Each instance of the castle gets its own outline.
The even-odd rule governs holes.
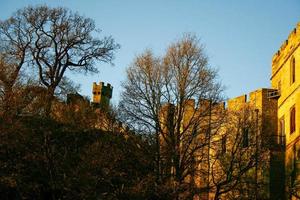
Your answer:
[[[265,185],[258,188],[267,192],[256,199],[300,199],[300,64],[300,22],[296,27],[290,34],[288,38],[282,45],[277,53],[273,56],[272,63],[271,88],[263,88],[255,90],[248,95],[244,95],[231,99],[227,100],[227,108],[223,103],[211,106],[207,100],[203,100],[203,106],[191,99],[187,100],[180,127],[183,131],[188,123],[196,123],[199,130],[189,130],[183,134],[191,135],[195,131],[205,131],[201,136],[197,138],[198,143],[203,142],[206,136],[207,125],[209,125],[209,132],[213,131],[215,127],[210,127],[215,121],[221,120],[223,112],[232,113],[243,110],[244,113],[246,108],[251,106],[251,111],[248,117],[252,119],[254,123],[246,125],[253,128],[251,132],[242,127],[242,139],[243,145],[250,143],[250,139],[256,148],[258,141],[257,137],[259,136],[262,147],[267,148],[265,166],[256,166],[255,173],[249,175],[255,175],[256,184],[259,178]],[[209,159],[219,153],[219,150],[204,149],[207,159],[203,153],[201,159],[198,164],[196,157],[194,161],[197,165],[198,171],[208,171],[208,176],[195,174],[186,178],[188,184],[193,184],[199,188],[210,184],[211,175],[209,175],[212,165],[209,161],[205,163]],[[164,144],[167,139],[166,135],[171,134],[174,127],[174,114],[178,106],[171,104],[165,104],[161,110],[161,114],[162,134],[161,132],[162,153],[167,150],[164,149]],[[221,152],[226,152],[226,148],[232,148],[232,145],[226,136],[227,131],[231,125],[227,123],[223,129],[213,137],[209,138],[209,145],[219,145]],[[207,192],[200,195],[195,199],[212,199],[210,188]],[[174,169],[166,167],[162,171],[170,174],[174,173]],[[184,140],[180,145],[181,149],[185,147]],[[210,110],[210,113],[203,114],[205,110]],[[202,112],[203,118],[199,118]],[[166,166],[170,164],[165,163]]]
[[[274,91],[269,94],[269,99],[277,99],[277,122],[276,124],[278,128],[277,132],[277,136],[285,139],[284,143],[285,147],[282,156],[284,161],[285,173],[285,191],[291,195],[290,199],[300,195],[300,154],[300,64],[300,23],[298,23],[296,28],[291,32],[287,40],[282,45],[278,51],[273,57],[272,62],[272,67],[271,84]]]
[[[265,198],[274,199],[295,199],[300,191],[300,69],[299,65],[300,61],[300,22],[290,34],[288,38],[282,45],[273,57],[272,62],[271,88],[263,88],[255,90],[248,95],[243,95],[227,100],[227,107],[223,104],[214,105],[212,110],[216,113],[211,120],[214,121],[220,120],[221,113],[226,110],[232,112],[241,110],[250,105],[259,119],[254,125],[255,132],[245,132],[249,138],[253,137],[257,134],[261,135],[268,150],[268,162],[264,169],[260,169],[259,175],[258,179],[266,179],[264,189],[267,193]],[[109,84],[105,85],[101,82],[98,84],[93,82],[93,100],[92,104],[106,109],[112,96],[113,87]],[[162,132],[167,133],[172,129],[174,117],[173,114],[177,107],[171,104],[168,104],[162,107],[161,116],[161,123],[164,124]],[[204,109],[196,110],[195,101],[191,99],[186,102],[186,109],[184,113],[181,130],[185,128],[190,120],[191,116],[199,118]],[[212,145],[221,142],[222,149],[230,147],[229,141],[222,134],[211,140]],[[188,177],[189,181],[193,180],[196,185],[200,186],[209,181],[209,175],[205,176],[196,176]],[[202,127],[206,126],[208,122],[207,115],[204,114],[203,122],[199,123]],[[210,102],[203,100],[200,107],[208,108]],[[202,199],[210,199],[211,196],[209,192],[199,197]],[[201,166],[204,170],[211,167],[208,163]],[[216,152],[209,152],[207,156],[214,156]],[[171,173],[175,169],[170,169],[170,171],[164,173]],[[205,138],[198,138],[199,142]],[[252,116],[254,120],[255,115]]]
[[[78,123],[75,125],[79,126],[81,125],[85,127],[93,128],[109,132],[116,132],[123,133],[128,132],[127,127],[119,121],[115,120],[113,111],[111,109],[110,105],[110,101],[112,96],[113,88],[108,82],[106,86],[103,81],[98,84],[94,82],[93,84],[92,91],[93,97],[91,102],[85,97],[77,93],[72,93],[67,95],[67,101],[65,102],[58,101],[54,104],[53,109],[53,115],[55,119],[62,122],[69,121],[67,122]],[[79,124],[82,120],[84,124]]]
[[[91,102],[95,105],[99,105],[102,108],[107,108],[109,105],[110,100],[112,96],[113,87],[108,83],[105,87],[104,82],[100,82],[99,85],[95,82],[94,81],[92,90],[93,96],[93,102]]]
[[[261,126],[259,131],[267,140],[269,149],[268,184],[269,190],[268,199],[299,199],[300,193],[300,64],[300,22],[290,34],[287,39],[273,57],[272,62],[271,89],[260,89],[250,93],[250,97],[248,102],[246,94],[228,101],[228,109],[237,109],[240,105],[251,104],[259,112],[261,117],[260,124]]]
[[[268,138],[269,152],[270,150],[269,159],[269,196],[270,199],[298,199],[300,194],[300,64],[300,22],[290,34],[287,39],[273,57],[272,62],[271,89],[260,89],[250,93],[250,98],[248,102],[246,94],[228,101],[228,109],[233,109],[242,104],[252,104],[259,111],[261,118],[261,133]]]
[[[257,142],[257,135],[261,136],[263,145],[268,149],[266,166],[259,166],[256,170],[256,181],[259,179],[264,182],[264,188],[260,188],[268,193],[261,199],[296,199],[300,191],[300,69],[299,65],[300,59],[300,22],[294,30],[293,30],[278,52],[273,56],[272,63],[271,88],[263,88],[255,90],[248,95],[243,95],[227,100],[227,106],[222,103],[213,103],[206,100],[202,100],[195,105],[195,101],[191,99],[187,99],[182,123],[180,127],[183,131],[194,118],[203,120],[197,124],[196,129],[207,132],[207,125],[211,126],[209,131],[213,133],[214,129],[213,124],[221,120],[225,111],[233,113],[237,111],[245,110],[246,107],[251,107],[252,113],[248,115],[255,123],[246,125],[253,128],[254,131],[243,130],[242,137],[243,146],[247,146],[252,139],[254,146]],[[93,82],[93,99],[92,104],[100,108],[107,108],[112,95],[113,87],[109,84],[105,85],[101,82],[98,84]],[[170,132],[174,126],[173,122],[176,106],[171,104],[167,104],[162,107],[161,116],[162,130],[161,141],[163,144],[165,136],[162,134],[173,134]],[[229,148],[231,148],[230,140],[226,134],[230,124],[221,131],[209,139],[211,145],[218,145],[223,153]],[[203,148],[207,153],[195,153],[202,157],[201,166],[199,164],[199,171],[211,170],[211,164],[208,160],[220,153],[220,150],[212,150]],[[200,187],[209,183],[211,175],[196,175],[187,177],[188,182]],[[198,199],[211,199],[211,191],[199,195]],[[173,174],[175,169],[170,169],[162,167],[163,173]],[[202,142],[206,140],[206,132],[197,139]],[[188,134],[198,131],[193,129],[187,131]],[[211,113],[203,113],[209,109]],[[168,151],[162,148],[161,152]],[[171,163],[163,163],[168,166]],[[181,146],[185,145],[183,141]]]

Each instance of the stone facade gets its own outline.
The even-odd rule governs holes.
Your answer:
[[[251,112],[255,112],[258,114],[253,118],[257,118],[256,127],[252,128],[256,131],[251,131],[249,137],[256,142],[256,134],[258,134],[260,139],[258,140],[265,149],[266,155],[263,162],[264,166],[259,166],[258,170],[260,175],[257,180],[263,185],[264,194],[260,194],[259,199],[284,199],[284,170],[285,140],[284,136],[279,136],[277,128],[277,98],[269,98],[269,94],[274,93],[274,89],[261,88],[252,92],[248,95],[244,95],[228,100],[227,105],[229,111],[234,110],[241,110],[247,106],[251,106]]]
[[[290,34],[287,40],[282,45],[278,51],[273,57],[272,62],[272,73],[271,80],[272,88],[277,89],[278,96],[273,97],[278,99],[278,135],[285,137],[285,165],[286,185],[285,183],[287,198],[296,198],[295,195],[300,195],[300,185],[299,181],[300,167],[300,63],[300,22],[295,28]]]
[[[250,93],[250,98],[249,103],[254,105],[261,115],[261,133],[265,135],[270,149],[269,176],[269,195],[270,199],[295,199],[299,198],[300,192],[300,64],[300,22],[290,34],[287,39],[273,57],[272,62],[271,89],[261,89]],[[243,95],[228,101],[228,108],[239,109],[246,101],[247,97]]]
[[[268,150],[266,164],[259,173],[258,179],[265,179],[264,191],[267,191],[261,199],[296,199],[300,192],[300,64],[300,22],[297,27],[292,31],[288,38],[273,57],[272,62],[271,88],[264,88],[253,91],[248,96],[244,95],[228,100],[226,111],[237,111],[249,106],[256,112],[259,117],[256,125],[258,130],[251,133],[250,137],[255,137],[255,132],[261,135],[262,143]],[[191,121],[191,117],[200,116],[203,111],[207,111],[207,107],[203,106],[205,103],[201,106],[193,100],[187,100],[186,109],[183,116],[183,120],[180,126],[184,129],[186,125]],[[161,116],[164,124],[163,129],[164,134],[168,134],[169,127],[173,126],[174,113],[176,106],[168,104],[163,107]],[[190,182],[192,179],[197,187],[202,187],[206,185],[210,178],[203,176],[188,177]],[[222,137],[222,133],[226,132],[226,124],[225,129],[211,139],[212,145]],[[203,193],[200,198],[203,199],[211,199],[212,195]],[[199,126],[203,128],[208,122],[205,116]],[[209,164],[202,164],[202,171],[209,170]],[[207,152],[208,157],[213,156],[216,152]],[[218,115],[212,114],[212,119]],[[204,151],[211,151],[208,148]],[[203,110],[198,108],[206,108]]]

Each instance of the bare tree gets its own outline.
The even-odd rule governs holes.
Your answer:
[[[3,96],[2,107],[5,112],[15,110],[18,103],[14,100],[23,99],[32,99],[32,95],[37,96],[38,104],[38,109],[42,111],[48,117],[51,113],[52,103],[55,99],[55,94],[70,85],[65,74],[68,70],[79,72],[91,72],[93,73],[98,71],[96,65],[97,61],[110,63],[113,60],[115,51],[120,47],[111,37],[100,38],[99,33],[92,19],[83,17],[78,14],[64,8],[50,8],[46,6],[40,6],[36,7],[29,7],[19,10],[8,19],[0,22],[0,86]],[[55,161],[56,157],[53,144],[54,133],[53,129],[44,129],[40,132],[43,138],[42,153],[45,158],[46,172],[49,177],[50,198],[55,199],[55,190],[57,187],[57,173],[58,165]],[[23,82],[24,74],[36,74],[38,86],[29,87]],[[18,83],[22,90],[14,91]],[[35,94],[31,92],[33,90],[40,94]],[[31,106],[34,107],[35,102],[31,102]],[[22,67],[26,64],[28,64],[26,68]],[[9,135],[5,133],[5,138]]]
[[[156,142],[156,177],[158,182],[160,178],[160,157],[159,136],[161,128],[160,123],[159,115],[163,98],[162,93],[163,83],[162,74],[161,63],[160,59],[156,58],[150,50],[148,50],[140,55],[135,59],[133,63],[127,70],[127,80],[123,83],[124,91],[122,94],[122,100],[120,101],[119,108],[121,115],[121,120],[125,121],[127,124],[131,124],[139,132],[154,133]]]
[[[13,108],[12,103],[16,99],[13,91],[16,84],[20,82],[20,77],[21,69],[27,61],[27,56],[29,52],[29,46],[32,40],[32,29],[19,17],[15,17],[4,21],[0,21],[0,84],[0,94],[2,105],[2,110],[4,114],[8,114],[8,112],[12,112]]]
[[[217,81],[217,71],[211,68],[208,64],[208,59],[204,52],[203,46],[199,45],[199,41],[195,36],[187,35],[170,46],[164,58],[165,76],[165,86],[166,90],[165,94],[166,100],[175,106],[172,126],[169,129],[167,134],[161,134],[166,136],[164,139],[170,148],[171,158],[174,169],[172,176],[176,184],[176,190],[181,190],[181,186],[186,187],[186,179],[192,179],[190,177],[203,175],[201,170],[197,167],[205,159],[209,162],[208,154],[202,150],[209,145],[212,130],[217,130],[221,123],[222,114],[214,114],[216,120],[212,121],[212,111],[219,112],[223,110],[211,108],[221,101],[222,87]],[[199,186],[203,187],[203,182]]]
[[[214,193],[214,199],[218,200],[222,197],[226,196],[226,199],[239,199],[242,197],[245,199],[255,199],[256,195],[256,188],[260,188],[259,193],[263,191],[265,183],[264,182],[263,173],[264,167],[267,167],[268,153],[268,149],[263,144],[262,139],[263,137],[260,131],[261,125],[261,118],[253,107],[245,104],[246,105],[237,110],[228,110],[226,116],[226,122],[221,135],[216,135],[212,142],[211,157],[212,168],[211,173],[211,192]],[[259,180],[255,177],[259,170],[261,175],[260,174]],[[257,194],[261,200],[263,194]]]
[[[2,23],[10,25],[12,23],[21,24],[18,30],[20,33],[20,40],[16,40],[17,45],[24,40],[29,41],[26,45],[30,52],[30,59],[37,70],[39,79],[42,85],[47,88],[47,97],[48,105],[45,112],[49,113],[51,109],[51,103],[55,95],[55,91],[63,79],[67,70],[79,72],[97,72],[95,65],[95,61],[107,62],[111,62],[113,58],[115,50],[119,48],[119,45],[115,43],[112,37],[97,38],[100,32],[96,28],[93,19],[83,17],[64,8],[50,8],[46,6],[39,6],[37,7],[29,7],[22,9],[17,12],[10,18]],[[15,39],[11,33],[7,32],[7,40],[10,42]]]
[[[211,132],[210,126],[216,126],[209,116],[212,115],[212,105],[216,105],[221,99],[222,87],[217,80],[217,72],[208,65],[208,60],[201,45],[196,37],[191,35],[185,35],[182,39],[171,45],[162,59],[154,58],[151,53],[147,52],[143,55],[137,58],[133,65],[128,69],[127,76],[127,80],[124,85],[124,90],[120,105],[124,113],[124,119],[133,120],[139,125],[144,125],[150,127],[150,131],[156,133],[157,147],[161,168],[161,177],[165,183],[169,183],[173,189],[175,198],[179,198],[181,194],[187,190],[187,186],[191,185],[191,178],[197,170],[196,164],[199,164],[202,156],[199,152],[208,144],[208,132]],[[221,122],[215,118],[214,122]],[[195,158],[197,153],[199,158]]]

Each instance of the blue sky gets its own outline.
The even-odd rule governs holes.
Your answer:
[[[100,74],[93,75],[69,74],[74,82],[81,84],[81,94],[91,96],[91,90],[92,82],[109,82],[114,86],[113,103],[118,103],[121,87],[121,82],[125,80],[125,71],[135,57],[146,49],[152,49],[156,55],[162,55],[170,43],[178,39],[185,33],[193,33],[199,37],[206,48],[207,53],[210,59],[210,65],[219,69],[219,78],[227,88],[225,92],[229,98],[247,93],[258,88],[270,86],[271,61],[272,57],[292,30],[300,20],[300,0],[229,0],[225,1],[219,0],[132,0],[35,0],[0,0],[0,19],[3,20],[7,18],[18,9],[28,5],[46,4],[50,6],[61,6],[69,8],[95,20],[96,26],[102,30],[103,35],[112,35],[121,46],[120,50],[116,53],[115,66],[99,63]]]

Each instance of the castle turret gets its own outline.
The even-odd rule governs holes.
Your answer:
[[[103,108],[107,108],[109,106],[110,100],[112,96],[113,87],[108,83],[105,87],[104,82],[100,82],[99,85],[95,82],[93,84],[93,104],[98,105]]]

